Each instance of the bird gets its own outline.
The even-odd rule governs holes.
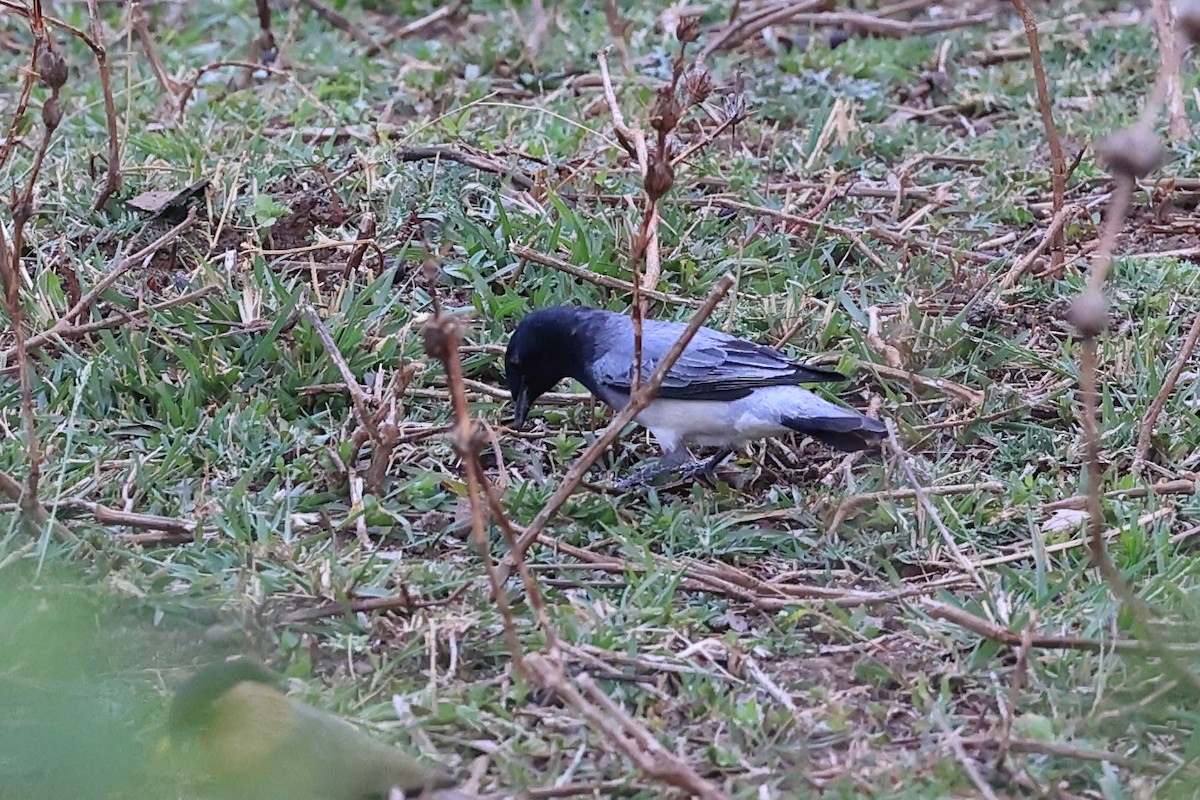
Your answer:
[[[177,689],[168,713],[169,748],[191,754],[202,775],[217,797],[280,800],[362,800],[387,797],[393,789],[415,794],[453,786],[458,782],[441,769],[423,765],[400,750],[373,739],[343,719],[288,697],[278,687],[279,678],[257,662],[244,657],[211,665],[199,671]]]
[[[664,454],[659,466],[643,470],[616,485],[626,489],[676,471],[687,477],[714,473],[717,466],[737,448],[759,439],[800,432],[840,451],[864,450],[888,434],[883,422],[824,399],[798,385],[846,380],[842,373],[796,363],[778,350],[702,326],[667,373],[653,400],[634,419],[654,435]],[[514,427],[524,429],[532,403],[564,378],[574,378],[605,404],[619,411],[630,401],[635,351],[634,323],[628,315],[584,306],[553,306],[532,311],[521,320],[511,336],[505,352],[506,380],[515,410]],[[641,380],[646,381],[685,330],[685,323],[645,319],[642,328]],[[692,461],[688,446],[718,447],[718,452],[705,462]]]

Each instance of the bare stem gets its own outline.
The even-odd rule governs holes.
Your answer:
[[[1041,54],[1036,19],[1026,0],[1011,0],[1014,6],[1021,17],[1029,44],[1031,63],[1033,68],[1039,109],[1044,127],[1051,158],[1052,172],[1052,210],[1056,216],[1060,214],[1065,201],[1067,166],[1060,138],[1054,121],[1051,96],[1048,87],[1043,59]],[[1060,228],[1053,237],[1050,250],[1052,268],[1056,273],[1062,269],[1064,262],[1064,235]]]

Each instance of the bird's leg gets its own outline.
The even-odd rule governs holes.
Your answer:
[[[667,451],[658,464],[637,471],[622,480],[614,482],[613,487],[619,490],[624,490],[647,485],[659,477],[678,471],[691,464],[691,457],[686,448],[681,446],[676,449]]]
[[[714,480],[716,468],[733,452],[733,448],[723,448],[708,459],[692,459],[685,448],[680,448],[665,455],[658,465],[643,469],[620,481],[614,483],[614,488],[621,490],[647,485],[655,479],[667,474],[678,472],[682,480],[691,480],[701,475]]]
[[[715,478],[717,467],[733,453],[733,448],[722,448],[711,457],[707,459],[697,459],[681,467],[679,471],[682,479],[687,480],[702,476],[711,480]]]

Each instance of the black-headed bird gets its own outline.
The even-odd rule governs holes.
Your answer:
[[[665,454],[659,467],[642,472],[618,485],[629,486],[672,471],[710,473],[736,448],[754,440],[797,432],[842,451],[862,450],[886,436],[886,427],[879,421],[819,397],[798,384],[845,380],[841,373],[798,364],[776,350],[702,326],[669,371],[654,399],[634,419],[652,432]],[[630,400],[635,350],[633,321],[627,315],[586,307],[559,306],[532,311],[517,325],[505,353],[506,378],[515,407],[515,427],[524,427],[532,403],[566,376],[576,379],[603,403],[619,411]],[[641,381],[647,380],[687,327],[681,323],[646,319],[643,325]],[[719,451],[708,461],[690,464],[689,445],[718,447]]]
[[[393,788],[413,795],[455,785],[456,781],[439,768],[424,765],[396,748],[377,741],[341,718],[286,696],[278,687],[278,678],[259,664],[244,658],[206,667],[183,684],[176,693],[169,714],[170,745],[195,758],[209,788],[219,796],[260,800],[363,800],[377,797],[386,799]]]

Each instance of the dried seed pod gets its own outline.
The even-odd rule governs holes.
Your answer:
[[[441,263],[440,259],[433,255],[429,255],[423,260],[421,274],[427,286],[436,287],[441,273]]]
[[[432,357],[444,361],[451,355],[450,340],[456,333],[453,321],[438,316],[426,323],[422,329],[423,341],[425,352]]]
[[[644,189],[650,200],[655,202],[673,187],[674,178],[673,168],[669,161],[662,159],[656,151],[650,152],[644,184]]]
[[[1114,132],[1095,144],[1095,150],[1101,161],[1114,175],[1143,178],[1161,167],[1165,159],[1165,152],[1157,137],[1148,130],[1135,126]]]
[[[709,96],[713,88],[712,80],[708,71],[702,66],[696,65],[683,76],[683,92],[686,106],[699,105]]]
[[[1100,290],[1095,288],[1086,288],[1072,303],[1067,312],[1067,318],[1084,339],[1092,338],[1103,332],[1108,327],[1108,313],[1109,305],[1108,301]]]
[[[1174,13],[1177,30],[1192,44],[1200,43],[1200,0],[1183,0],[1175,5]]]
[[[41,81],[48,87],[54,90],[60,89],[66,82],[68,78],[68,69],[64,59],[52,48],[47,48],[40,53],[38,60],[38,71]]]
[[[42,107],[42,117],[43,123],[49,131],[55,130],[61,122],[62,117],[62,113],[56,97],[52,96],[45,101]]]
[[[683,110],[671,86],[664,86],[658,90],[655,104],[651,113],[650,124],[653,129],[664,134],[674,130],[682,117]]]
[[[723,103],[723,109],[724,117],[735,122],[739,120],[745,115],[746,109],[746,103],[744,94],[739,90],[725,96]]]
[[[685,44],[697,41],[700,35],[699,17],[691,16],[686,16],[679,19],[677,23],[675,34],[679,42]]]

